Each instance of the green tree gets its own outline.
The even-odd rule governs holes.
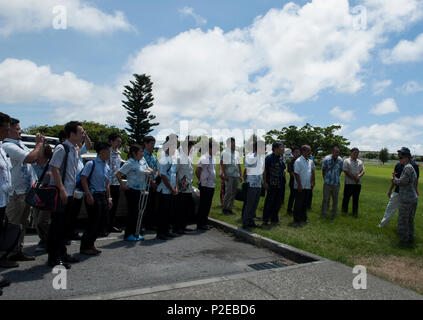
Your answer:
[[[318,126],[314,127],[308,123],[300,129],[295,126],[285,127],[280,130],[272,130],[267,133],[265,137],[267,144],[272,143],[278,140],[283,141],[286,147],[292,148],[294,146],[298,146],[300,147],[305,144],[310,145],[314,157],[317,158],[330,154],[334,145],[338,145],[342,154],[345,155],[349,154],[349,149],[348,147],[350,144],[347,139],[335,133],[342,127],[340,126],[334,125],[324,128]]]
[[[89,121],[80,122],[87,133],[94,145],[99,142],[108,142],[108,136],[112,133],[116,133],[120,134],[122,141],[122,149],[128,149],[130,139],[128,135],[125,130],[122,130],[116,127]],[[64,125],[58,125],[50,126],[47,125],[43,126],[32,126],[24,130],[25,133],[34,135],[38,132],[46,136],[54,137],[58,137],[60,131],[64,130]]]
[[[387,148],[383,148],[379,153],[379,159],[382,163],[384,165],[389,159],[389,153]]]
[[[154,130],[151,128],[160,124],[152,122],[156,117],[147,110],[154,106],[153,105],[154,99],[152,93],[152,83],[149,76],[142,74],[143,75],[134,74],[135,81],[130,81],[131,85],[125,87],[123,94],[127,100],[122,102],[125,109],[127,110],[128,114],[126,121],[129,127],[125,129],[129,132],[129,134],[131,141],[136,143],[141,144],[144,137]]]

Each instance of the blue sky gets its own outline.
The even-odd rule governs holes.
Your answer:
[[[178,133],[180,120],[187,120],[191,129],[201,129],[211,134],[213,129],[279,129],[283,126],[311,124],[323,126],[342,124],[341,133],[362,150],[378,150],[386,146],[392,151],[403,145],[409,146],[414,153],[423,154],[423,76],[423,3],[419,0],[317,0],[278,1],[268,0],[192,1],[76,0],[12,1],[0,0],[0,110],[20,119],[23,126],[63,123],[69,120],[92,120],[125,127],[125,113],[120,103],[122,88],[130,81],[132,72],[151,74],[154,85],[155,107],[150,111],[157,116],[160,123],[154,134],[173,129]],[[54,16],[51,9],[62,4],[67,10],[67,30],[55,30],[52,26]],[[366,25],[356,18],[365,18]]]

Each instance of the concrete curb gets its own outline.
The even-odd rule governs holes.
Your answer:
[[[300,264],[321,261],[319,262],[328,261],[327,259],[282,243],[267,238],[246,230],[218,220],[209,217],[209,223],[215,227],[234,234],[237,238],[241,239],[246,242],[256,246],[260,248],[265,248],[270,250],[285,257],[290,260]]]

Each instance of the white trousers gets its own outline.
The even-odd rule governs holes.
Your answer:
[[[384,216],[379,226],[382,227],[386,226],[392,218],[397,210],[399,209],[400,202],[399,197],[399,193],[393,192],[390,199],[388,204],[386,208]]]

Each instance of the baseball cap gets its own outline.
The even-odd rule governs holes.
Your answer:
[[[409,149],[405,147],[402,147],[401,149],[396,152],[400,153],[405,156],[410,156],[411,158],[411,153]]]

